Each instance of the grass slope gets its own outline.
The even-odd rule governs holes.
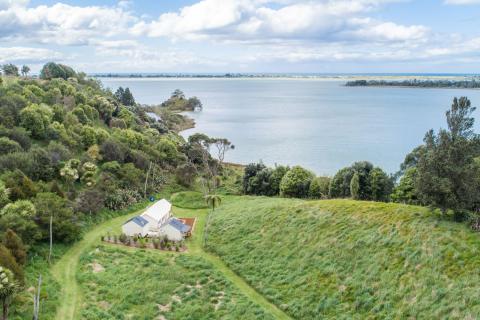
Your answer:
[[[401,205],[343,200],[309,201],[253,197],[229,197],[213,215],[209,229],[208,248],[222,258],[229,267],[241,276],[257,290],[295,319],[342,319],[427,318],[472,319],[480,317],[480,276],[477,270],[480,263],[480,236],[463,225],[447,221],[440,221],[425,208]]]
[[[77,277],[85,295],[85,303],[81,313],[81,319],[242,319],[275,319],[263,311],[259,306],[247,298],[229,281],[209,263],[201,257],[183,254],[166,253],[162,254],[149,250],[126,250],[120,247],[108,246],[99,246],[97,249],[84,253],[80,261],[80,270]]]

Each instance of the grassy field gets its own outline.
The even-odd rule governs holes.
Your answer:
[[[179,192],[172,195],[171,199],[171,203],[175,206],[180,208],[195,209],[202,209],[207,207],[203,194],[199,192],[191,191],[185,191],[183,192]]]
[[[464,225],[442,220],[432,214],[425,208],[401,205],[343,200],[309,201],[253,197],[228,197],[212,216],[207,245],[210,250],[215,253],[234,271],[242,277],[264,296],[295,319],[475,319],[480,318],[480,275],[477,270],[480,263],[480,235],[473,232]]]
[[[70,247],[53,266],[49,271],[54,277],[57,291],[51,302],[52,307],[45,319],[73,320],[78,319],[162,319],[244,319],[244,315],[251,319],[290,319],[287,315],[267,300],[224,264],[221,259],[203,250],[203,234],[207,213],[207,209],[189,209],[173,207],[174,215],[181,217],[197,217],[197,224],[193,235],[187,242],[187,252],[178,254],[151,250],[146,250],[102,244],[99,237],[108,233],[118,234],[124,221],[141,211],[145,204],[138,204],[114,218],[98,224],[85,234],[82,240]],[[144,280],[141,284],[136,282],[139,278]],[[193,282],[198,287],[191,288]],[[173,299],[169,304],[167,297]]]
[[[87,292],[80,317],[84,319],[159,319],[163,316],[168,319],[274,319],[261,308],[238,291],[232,283],[203,258],[196,256],[170,253],[160,254],[151,250],[128,250],[111,246],[100,246],[83,254],[80,261],[80,267],[77,277],[83,292]]]

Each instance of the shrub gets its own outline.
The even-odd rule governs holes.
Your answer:
[[[295,166],[285,174],[285,175],[282,179],[280,186],[280,191],[282,196],[303,198],[308,196],[309,187],[311,182],[314,177],[314,174],[307,170],[299,166]]]
[[[111,210],[119,210],[129,206],[137,202],[141,199],[141,195],[137,191],[129,189],[120,189],[115,192],[107,194],[104,203],[105,207]]]
[[[14,257],[10,252],[4,245],[0,244],[0,266],[2,266],[10,270],[14,275],[16,280],[20,282],[22,285],[24,282],[24,272],[22,267],[16,262]]]
[[[0,137],[0,154],[5,154],[22,151],[22,148],[19,143],[10,139],[6,137]]]
[[[53,117],[53,113],[50,107],[43,104],[39,105],[35,104],[31,104],[31,105],[23,109],[20,113],[20,122],[21,126],[31,133],[32,137],[39,139],[45,138],[46,136],[48,127],[51,122]]]
[[[127,242],[127,238],[126,234],[122,233],[119,237],[119,241],[124,244]]]
[[[22,238],[23,241],[30,244],[33,243],[41,238],[41,232],[38,226],[34,221],[36,210],[33,204],[27,200],[20,200],[6,205],[0,212],[0,231],[5,232],[9,229],[13,230],[18,235]]]
[[[8,249],[19,265],[25,265],[27,256],[26,249],[21,239],[13,230],[9,229],[8,229],[6,233],[4,234],[3,239],[3,245]]]
[[[309,190],[309,195],[311,198],[318,199],[324,199],[328,198],[329,194],[329,188],[331,180],[329,177],[317,177],[312,180]]]
[[[125,150],[124,146],[120,143],[113,139],[109,139],[102,143],[100,147],[100,151],[102,156],[105,161],[116,161],[120,163],[124,163],[125,154]]]
[[[66,199],[62,198],[55,194],[46,192],[37,194],[33,201],[37,210],[36,217],[37,222],[42,231],[43,239],[49,239],[49,232],[50,216],[53,216],[53,223],[52,227],[53,231],[53,237],[55,241],[70,242],[79,238],[81,229],[78,220],[68,202]]]

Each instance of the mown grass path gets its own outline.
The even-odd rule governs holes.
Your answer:
[[[82,306],[82,294],[76,280],[76,274],[78,267],[80,257],[84,252],[100,242],[100,237],[106,234],[110,231],[113,233],[118,233],[121,225],[128,218],[136,215],[143,210],[114,218],[98,225],[86,234],[83,239],[71,247],[59,261],[52,267],[52,273],[62,287],[61,302],[57,309],[56,320],[74,320],[79,318],[79,312]],[[247,297],[258,304],[271,314],[278,319],[291,319],[286,314],[273,304],[266,299],[224,264],[222,260],[216,256],[203,250],[202,242],[207,210],[203,209],[194,210],[174,207],[173,211],[176,217],[196,217],[197,221],[193,237],[188,242],[188,252],[183,254],[188,254],[200,256],[208,261],[240,290]],[[164,254],[160,251],[153,251],[159,254]]]

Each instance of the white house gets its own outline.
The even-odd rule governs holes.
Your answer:
[[[189,226],[185,224],[181,221],[175,218],[170,218],[167,223],[161,226],[159,231],[159,235],[162,236],[167,236],[168,239],[172,241],[180,241],[184,239],[187,234],[190,230],[190,226]]]
[[[159,228],[168,221],[168,219],[172,216],[171,209],[172,206],[171,203],[164,199],[158,201],[148,208],[141,216],[143,218],[148,221],[149,231],[154,232],[158,232]]]
[[[141,216],[137,216],[132,218],[122,225],[122,231],[125,235],[130,236],[140,235],[141,236],[145,236],[148,234],[149,230],[149,224],[147,220]]]

